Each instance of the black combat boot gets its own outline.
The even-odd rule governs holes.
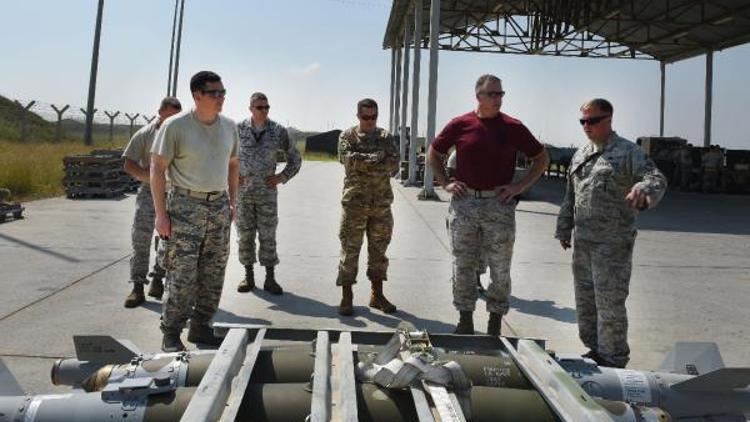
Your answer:
[[[473,315],[473,311],[460,311],[460,318],[455,330],[454,334],[470,335],[474,335]]]
[[[152,297],[158,300],[161,300],[163,296],[164,290],[163,277],[164,279],[164,271],[156,265],[154,267],[154,272],[150,273],[151,279],[150,287],[148,292],[148,296]]]
[[[266,266],[266,276],[264,284],[263,289],[275,295],[282,295],[283,291],[282,287],[276,282],[275,277],[274,270],[274,266]]]
[[[491,336],[495,336],[496,337],[500,335],[502,318],[502,314],[491,312],[489,318],[487,328],[487,334]]]
[[[255,288],[254,272],[252,264],[247,266],[245,266],[245,270],[246,274],[244,279],[240,283],[237,288],[237,291],[243,293],[251,291]]]
[[[185,347],[180,338],[180,331],[167,331],[169,332],[164,332],[163,336],[162,347],[161,346],[163,352],[170,353],[177,352],[185,350]]]
[[[131,293],[127,297],[123,305],[127,308],[133,308],[138,306],[145,302],[144,287],[142,282],[133,282],[133,288]]]
[[[339,314],[343,316],[349,316],[353,315],[353,292],[351,284],[342,285],[342,299],[338,311]]]
[[[187,340],[192,343],[200,343],[213,346],[219,346],[224,338],[215,336],[211,327],[206,324],[193,323],[192,320],[189,328]]]

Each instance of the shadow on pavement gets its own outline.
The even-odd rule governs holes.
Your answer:
[[[562,322],[574,324],[577,322],[576,311],[572,308],[558,306],[555,301],[547,300],[532,300],[521,298],[513,295],[510,300],[510,307],[518,312],[553,319]]]
[[[338,315],[338,306],[332,306],[314,299],[297,295],[291,292],[285,292],[281,297],[259,292],[265,300],[274,303],[268,309],[284,312],[295,315],[324,318],[337,318],[342,324],[352,327],[362,328],[369,325],[363,319],[386,327],[395,328],[402,320],[410,322],[418,328],[434,332],[452,332],[453,326],[442,322],[418,317],[410,313],[400,309],[393,314],[385,314],[379,311],[373,311],[367,306],[354,306],[354,316],[348,317]]]

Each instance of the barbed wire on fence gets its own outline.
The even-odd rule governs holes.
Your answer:
[[[66,137],[82,133],[86,118],[86,110],[83,106],[59,103],[51,103],[37,100],[17,98],[10,98],[16,107],[15,116],[19,141],[29,140],[34,126],[31,121],[33,115],[37,115],[47,122],[54,124],[55,128],[51,140],[59,141]],[[153,113],[131,112],[126,112],[119,109],[94,109],[94,129],[100,136],[103,130],[111,142],[116,132],[120,136],[126,133],[131,138],[133,133],[144,125],[150,123],[155,117]]]

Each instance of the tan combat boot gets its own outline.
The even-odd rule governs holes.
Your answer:
[[[388,314],[396,312],[397,308],[391,303],[386,298],[383,293],[383,282],[381,281],[371,280],[371,294],[369,306],[380,310],[383,312]]]
[[[137,282],[133,282],[133,288],[131,293],[127,297],[123,305],[127,308],[133,308],[138,306],[145,302],[144,288],[143,283]]]
[[[149,290],[147,295],[156,299],[161,300],[164,292],[163,277],[161,274],[152,273],[152,278]]]
[[[349,316],[353,315],[353,297],[352,284],[342,285],[342,299],[339,308],[338,313],[343,316]]]

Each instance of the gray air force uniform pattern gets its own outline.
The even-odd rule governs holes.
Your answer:
[[[280,150],[285,152],[287,159],[286,165],[281,173],[281,182],[285,183],[297,174],[301,166],[301,156],[294,143],[290,140],[286,129],[272,120],[268,120],[265,127],[259,131],[253,129],[250,120],[246,119],[237,125],[240,139],[240,174],[243,181],[239,189],[237,226],[239,237],[239,248],[240,262],[245,266],[252,266],[256,261],[255,237],[257,231],[260,247],[258,253],[258,261],[263,266],[276,266],[279,262],[276,247],[276,231],[278,223],[277,189],[266,187],[265,177],[275,175],[277,163],[277,152]]]
[[[155,212],[149,183],[141,183],[136,199],[136,210],[132,228],[132,244],[133,252],[130,262],[130,282],[146,283],[149,264],[150,248],[154,230]],[[153,141],[158,129],[156,120],[138,130],[133,136],[124,151],[123,157],[133,160],[142,168],[148,168],[150,164],[150,153]],[[163,277],[164,271],[158,264],[153,267],[155,275]],[[161,260],[159,256],[157,262]]]
[[[368,265],[367,276],[372,281],[381,282],[387,279],[388,260],[386,256],[386,251],[391,239],[393,227],[393,219],[390,206],[393,201],[393,194],[390,183],[390,177],[397,171],[399,163],[399,154],[393,138],[386,130],[377,127],[372,135],[363,133],[356,126],[341,133],[339,140],[339,159],[345,169],[345,177],[342,198],[342,215],[339,236],[342,248],[337,285],[348,285],[356,283],[360,250],[366,232],[368,247]]]
[[[609,363],[619,366],[625,366],[629,359],[629,347],[627,343],[627,318],[625,302],[629,292],[633,247],[636,234],[635,222],[638,211],[630,207],[625,198],[635,184],[652,199],[651,207],[657,205],[666,191],[667,181],[654,164],[638,146],[613,132],[602,148],[598,150],[592,142],[578,149],[571,162],[566,193],[559,213],[555,238],[568,241],[574,236],[573,264],[576,304],[580,339],[590,349],[596,352]]]

